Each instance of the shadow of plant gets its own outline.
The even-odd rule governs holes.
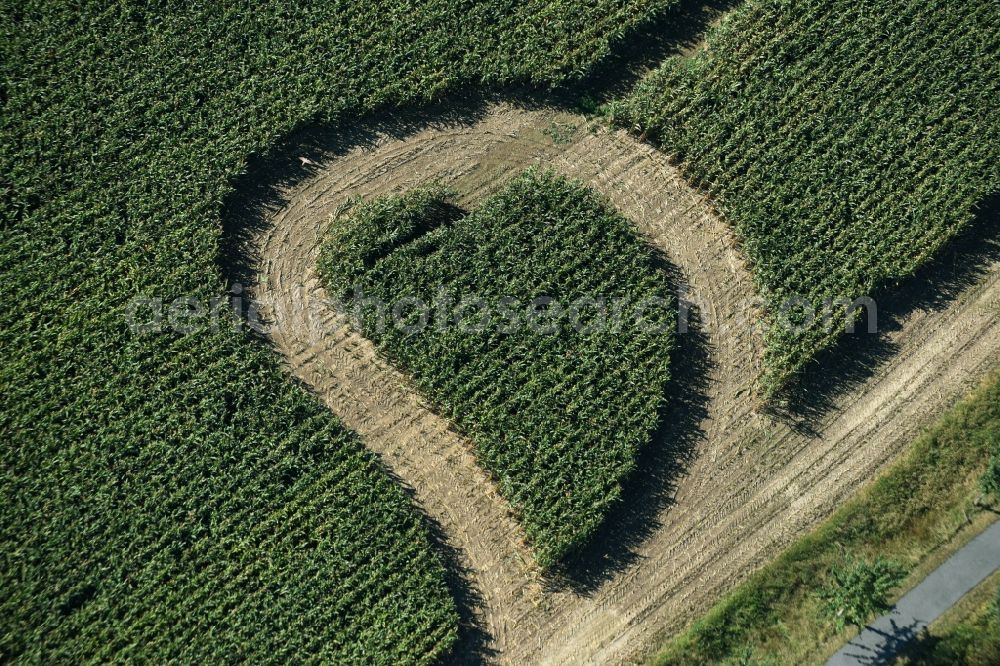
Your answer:
[[[867,332],[863,323],[856,327],[856,332],[844,334],[835,346],[819,355],[801,376],[780,395],[786,404],[772,406],[770,410],[801,432],[815,435],[809,424],[817,422],[834,407],[837,398],[857,387],[875,375],[900,349],[891,338],[912,314],[919,311],[941,312],[950,307],[961,294],[981,281],[991,267],[1000,261],[1000,194],[986,199],[973,221],[933,259],[910,277],[888,286],[874,296],[878,309],[878,331],[872,334]]]

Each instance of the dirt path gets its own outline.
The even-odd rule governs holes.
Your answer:
[[[475,618],[489,636],[485,649],[500,663],[619,663],[643,656],[665,632],[677,630],[796,536],[830,513],[847,496],[901,451],[921,428],[971,386],[1000,358],[1000,265],[992,266],[985,278],[942,311],[917,311],[891,338],[900,350],[860,387],[841,397],[809,436],[752,410],[752,381],[760,371],[761,339],[744,323],[755,320],[753,285],[729,230],[655,150],[622,133],[588,127],[584,118],[550,110],[522,111],[501,104],[476,121],[418,129],[404,137],[385,137],[323,163],[310,178],[286,191],[287,205],[274,213],[258,241],[261,263],[252,294],[274,327],[270,336],[294,375],[311,387],[414,490],[416,502],[440,525],[480,599]],[[702,315],[708,366],[693,460],[677,484],[673,505],[654,516],[652,535],[635,548],[632,562],[590,591],[547,590],[526,548],[520,528],[462,440],[408,388],[403,378],[374,355],[372,344],[349,329],[328,306],[314,270],[319,238],[334,213],[351,198],[401,190],[434,178],[453,186],[469,204],[530,164],[549,165],[602,191],[679,268]]]

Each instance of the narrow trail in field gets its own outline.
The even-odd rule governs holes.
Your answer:
[[[808,435],[753,410],[753,381],[761,370],[762,339],[749,325],[757,316],[754,287],[728,226],[689,188],[659,152],[625,134],[591,126],[582,117],[555,110],[525,110],[499,104],[475,120],[434,123],[400,136],[387,136],[324,161],[311,176],[283,192],[287,204],[271,214],[256,243],[260,259],[252,295],[272,327],[270,338],[293,374],[311,388],[414,492],[414,500],[439,525],[477,597],[476,620],[488,637],[483,651],[488,660],[503,663],[619,663],[645,655],[665,631],[675,631],[806,529],[817,523],[903,449],[917,432],[978,380],[1000,356],[1000,264],[990,265],[981,280],[943,310],[916,310],[890,338],[898,350],[873,376],[840,397]],[[601,191],[678,269],[699,312],[708,361],[691,463],[676,484],[672,505],[658,510],[630,562],[585,591],[547,586],[534,564],[516,520],[472,455],[470,445],[410,389],[405,379],[377,356],[371,343],[352,330],[328,305],[315,271],[318,243],[333,214],[354,197],[398,191],[436,178],[456,190],[465,204],[473,204],[507,178],[534,164],[552,167]]]

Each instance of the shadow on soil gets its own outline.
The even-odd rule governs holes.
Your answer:
[[[382,110],[354,121],[304,128],[293,133],[267,155],[251,157],[222,208],[222,234],[217,261],[223,278],[236,295],[255,284],[260,259],[255,249],[255,240],[268,231],[269,217],[288,203],[281,194],[313,175],[322,163],[359,147],[372,146],[385,137],[401,139],[430,128],[448,128],[475,124],[499,100],[530,108],[546,107],[586,114],[598,112],[600,105],[628,92],[642,76],[665,57],[689,51],[699,42],[704,32],[736,0],[683,1],[623,39],[586,77],[554,90],[539,90],[517,85],[486,92],[474,85],[443,103]],[[623,490],[623,498],[591,545],[547,579],[550,586],[587,594],[637,560],[636,548],[659,527],[658,518],[671,503],[676,476],[685,468],[701,432],[698,425],[706,413],[705,369],[710,361],[706,339],[692,310],[689,335],[679,336],[670,391],[676,395],[666,407],[659,432],[637,461],[637,469]],[[494,660],[488,633],[476,621],[475,609],[483,604],[458,553],[436,521],[424,515],[431,537],[447,569],[449,588],[458,605],[461,622],[459,644],[447,663],[480,663]],[[664,265],[674,285],[682,281],[676,267]],[[383,468],[412,496],[413,491],[383,464]]]
[[[590,595],[602,584],[636,563],[641,556],[636,549],[661,527],[663,514],[672,504],[677,481],[691,463],[697,443],[704,435],[700,425],[708,413],[708,371],[712,362],[708,339],[696,307],[691,304],[686,334],[677,336],[677,346],[672,355],[672,376],[667,389],[668,399],[662,411],[659,429],[637,459],[635,470],[623,486],[621,499],[605,519],[602,526],[585,549],[571,557],[547,579],[551,589],[568,588],[581,595]],[[661,258],[660,267],[667,275],[672,289],[686,284],[680,270]]]
[[[884,289],[873,297],[878,306],[878,333],[868,334],[862,322],[854,334],[845,334],[834,347],[820,354],[798,380],[781,396],[787,403],[770,411],[802,433],[815,434],[809,424],[815,424],[830,411],[838,397],[850,391],[876,374],[881,366],[898,353],[899,349],[892,339],[892,335],[900,330],[908,317],[919,311],[939,312],[945,310],[966,290],[980,282],[992,265],[1000,260],[1000,195],[992,195],[984,201],[973,221],[931,261],[911,277]]]

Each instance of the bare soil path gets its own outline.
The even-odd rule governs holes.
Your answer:
[[[271,212],[256,242],[259,264],[252,295],[272,329],[269,336],[290,370],[354,430],[413,491],[415,500],[436,523],[459,560],[477,601],[473,613],[486,638],[476,657],[500,663],[622,663],[644,657],[664,634],[678,629],[798,535],[813,526],[904,449],[916,433],[981,378],[1000,357],[1000,261],[986,265],[976,283],[944,307],[915,309],[887,339],[897,351],[861,383],[833,400],[833,407],[811,423],[810,433],[754,411],[754,381],[761,369],[762,339],[749,325],[758,316],[753,283],[729,228],[659,152],[624,133],[589,125],[583,117],[551,109],[525,110],[498,103],[477,119],[446,121],[380,137],[317,165],[312,175],[282,192],[286,204]],[[593,584],[585,587],[548,585],[535,567],[518,524],[463,440],[410,389],[404,377],[376,356],[372,344],[352,330],[326,300],[315,271],[319,239],[335,213],[355,197],[398,191],[434,179],[449,185],[470,205],[507,178],[534,164],[550,166],[601,191],[681,272],[702,320],[697,328],[706,362],[699,386],[675,383],[673,391],[696,393],[697,415],[677,418],[694,447],[685,474],[674,483],[670,505],[653,507],[646,536],[630,548],[630,559]]]

